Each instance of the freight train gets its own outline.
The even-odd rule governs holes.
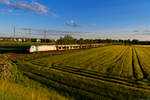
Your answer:
[[[110,44],[83,44],[81,45],[32,45],[28,47],[27,51],[30,53],[39,52],[53,51],[57,51],[72,50],[80,49],[89,48],[94,48],[108,45],[112,45]]]

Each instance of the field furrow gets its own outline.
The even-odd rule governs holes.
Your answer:
[[[136,48],[137,53],[140,64],[142,67],[143,72],[146,79],[150,80],[150,61],[149,63],[150,56],[147,48]]]
[[[132,48],[132,60],[133,74],[135,79],[138,80],[142,80],[144,77],[144,75],[141,69],[138,58],[137,59],[137,55],[134,48]]]
[[[133,78],[133,74],[132,63],[132,49],[133,48],[129,47],[127,52],[124,57],[123,62],[123,68],[120,76],[123,77],[131,79]]]

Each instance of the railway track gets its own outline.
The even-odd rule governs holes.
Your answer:
[[[24,57],[36,56],[43,55],[48,55],[53,53],[62,52],[68,52],[66,51],[50,51],[46,52],[42,52],[32,53],[27,53],[13,54],[7,54],[5,55],[11,58],[15,58]],[[76,51],[74,50],[68,50],[71,51]]]
[[[30,56],[28,57],[32,56],[45,55],[46,55],[56,52],[63,52],[72,51],[83,50],[88,49],[92,49],[92,47],[88,48],[84,48],[80,49],[82,48],[78,49],[65,50],[57,51],[44,51],[40,52],[28,53],[20,53],[16,54],[18,53],[12,54],[7,54],[5,55],[11,58],[25,57],[26,57]],[[112,46],[114,44],[109,45],[111,44],[107,45],[103,45],[96,48],[108,46]]]

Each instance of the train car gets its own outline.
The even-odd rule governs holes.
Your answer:
[[[67,50],[71,50],[80,49],[81,48],[80,45],[57,45],[57,49],[58,51]]]
[[[33,45],[29,47],[28,51],[31,53],[36,52],[49,51],[56,51],[57,50],[57,46],[55,45]]]
[[[33,45],[29,47],[28,47],[27,51],[30,53],[38,52],[49,51],[57,51],[70,50],[79,49],[82,47],[79,45]]]
[[[111,44],[83,44],[81,45],[33,45],[31,46],[26,50],[30,53],[39,52],[54,51],[59,51],[70,50],[83,49],[90,48],[94,48],[98,47],[107,46]]]

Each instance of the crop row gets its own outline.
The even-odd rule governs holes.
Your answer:
[[[150,63],[149,58],[150,60],[150,55],[149,51],[150,49],[148,48],[136,48],[137,56],[139,60],[141,68],[142,68],[142,72],[144,73],[144,78],[149,80],[150,82]]]
[[[150,97],[149,92],[150,94],[150,89],[148,80],[150,80],[150,62],[148,61],[150,57],[150,53],[148,52],[150,48],[145,48],[137,46],[112,46],[108,47],[104,47],[85,50],[81,50],[67,53],[58,53],[46,56],[40,57],[17,59],[18,63],[19,69],[23,71],[25,75],[26,75],[45,84],[64,90],[71,92],[74,94],[79,94],[84,95],[83,97],[88,94],[88,98],[95,98],[99,99],[101,98],[118,99],[127,99],[129,100],[145,98],[146,97]]]
[[[125,100],[128,98],[144,98],[145,96],[149,96],[149,93],[147,89],[145,90],[146,87],[141,87],[137,85],[137,87],[134,85],[120,80],[112,79],[114,78],[103,77],[98,74],[97,75],[91,72],[74,71],[76,70],[74,69],[69,69],[65,68],[61,69],[55,67],[55,68],[46,69],[41,66],[31,65],[33,64],[29,63],[22,62],[18,65],[20,66],[19,69],[23,71],[25,75],[29,76],[29,77],[39,81],[43,83],[51,86],[54,87],[69,91],[69,92],[78,93],[85,96],[86,95],[88,94],[89,97],[92,98],[98,99],[102,97],[105,98],[105,97],[118,100],[119,99]],[[130,92],[131,94],[127,96]],[[136,97],[135,94],[138,94]],[[141,92],[143,92],[142,94],[141,96]],[[115,96],[118,95],[118,97]],[[23,64],[25,65],[22,65]],[[26,67],[27,66],[29,67]]]

